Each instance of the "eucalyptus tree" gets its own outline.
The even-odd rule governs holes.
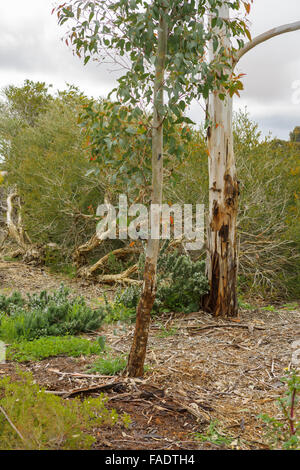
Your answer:
[[[207,134],[209,173],[209,216],[207,226],[207,271],[210,288],[209,294],[205,300],[204,308],[216,316],[236,316],[238,311],[237,296],[238,253],[237,232],[237,221],[239,186],[236,170],[235,158],[233,148],[232,109],[234,92],[238,94],[243,87],[240,79],[244,74],[235,75],[234,71],[237,64],[244,55],[260,44],[276,36],[286,33],[300,30],[300,21],[274,28],[254,38],[247,34],[249,41],[237,49],[233,48],[231,33],[224,29],[224,25],[229,19],[229,5],[224,1],[218,8],[218,12],[212,21],[216,22],[218,18],[223,18],[223,27],[220,22],[221,41],[219,47],[215,48],[212,40],[210,50],[210,61],[218,61],[219,53],[227,55],[229,60],[223,72],[233,76],[233,86],[223,93],[212,91],[207,102],[209,125]],[[250,1],[244,4],[248,14],[251,6]]]
[[[229,62],[225,48],[221,47],[223,31],[238,39],[240,48],[245,44],[243,39],[248,32],[246,24],[237,17],[231,21],[223,19],[218,13],[218,8],[225,4],[234,11],[238,11],[241,5],[247,3],[245,0],[226,1],[222,0],[126,0],[92,1],[70,0],[62,5],[58,5],[53,11],[57,14],[60,26],[69,21],[69,27],[65,40],[83,60],[85,64],[92,58],[101,62],[112,61],[124,70],[124,75],[118,79],[118,86],[111,92],[115,94],[115,105],[121,107],[127,106],[128,113],[134,118],[141,118],[151,137],[152,153],[151,157],[152,167],[151,204],[161,204],[163,188],[164,129],[168,129],[168,137],[172,142],[172,133],[176,125],[192,121],[184,115],[193,99],[207,98],[211,90],[234,90],[239,88],[241,82],[230,74],[222,73]],[[156,281],[156,268],[159,251],[159,240],[149,236],[147,243],[143,288],[137,311],[136,326],[128,363],[127,371],[130,376],[141,376],[143,373],[151,311],[155,299]],[[108,164],[114,144],[121,136],[106,135],[102,141],[102,153],[97,157],[103,165]],[[209,63],[207,59],[209,41],[218,52],[218,60]],[[161,221],[158,213],[152,220],[152,225],[157,227]],[[174,140],[173,153],[180,155],[180,151]],[[216,16],[214,22],[206,21],[210,16]],[[139,129],[131,129],[132,134],[138,134]],[[126,165],[127,161],[120,161],[120,167]]]

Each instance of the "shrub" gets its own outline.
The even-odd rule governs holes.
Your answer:
[[[161,251],[158,262],[157,269],[157,287],[156,298],[153,307],[153,312],[170,311],[190,313],[199,309],[201,298],[208,290],[208,282],[205,273],[205,261],[194,261],[187,255],[180,254],[176,251],[170,253],[166,251],[167,244],[165,244]],[[141,286],[130,286],[122,293],[117,296],[116,301],[130,308],[136,307],[141,293]],[[140,262],[140,276],[143,272],[144,258],[142,255]]]
[[[62,285],[52,295],[43,290],[40,294],[28,295],[27,301],[23,307],[14,310],[12,316],[2,315],[0,326],[0,336],[8,341],[13,341],[23,339],[30,340],[45,336],[55,336],[72,335],[81,332],[87,332],[97,329],[101,324],[103,317],[102,309],[93,310],[87,306],[83,297],[69,298],[70,291]]]
[[[118,290],[115,296],[115,301],[110,303],[104,293],[104,299],[105,303],[103,307],[104,322],[107,323],[123,322],[124,323],[131,323],[135,321],[136,313],[136,306],[133,302],[129,302],[125,305],[126,304],[119,299],[122,297],[121,291]]]
[[[92,342],[86,339],[77,337],[69,336],[57,337],[59,336],[50,336],[46,337],[42,337],[31,341],[23,341],[13,344],[8,348],[7,359],[9,359],[21,362],[22,361],[41,360],[50,357],[61,355],[72,357],[77,357],[83,355],[87,355],[100,354],[103,350],[98,342]]]
[[[25,301],[20,293],[21,292],[14,291],[11,295],[11,296],[0,295],[0,312],[4,312],[8,314],[10,314],[18,308],[23,306],[25,303]]]
[[[40,390],[38,385],[34,383],[30,374],[19,372],[18,380],[13,382],[7,377],[0,379],[0,436],[0,450],[67,450],[90,449],[95,441],[94,437],[88,433],[95,427],[104,426],[113,426],[117,424],[127,425],[130,421],[128,415],[119,416],[115,410],[110,411],[106,409],[104,397],[86,399],[82,402],[78,399],[66,400],[51,394],[47,394],[44,388]],[[5,416],[3,410],[14,425],[14,430]]]

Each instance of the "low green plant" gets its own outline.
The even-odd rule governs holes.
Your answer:
[[[171,252],[167,252],[168,243],[165,243],[160,253],[157,268],[157,287],[156,296],[153,308],[154,313],[171,311],[188,313],[199,310],[201,298],[204,294],[208,292],[208,282],[205,273],[205,261],[194,261],[187,255],[180,254],[176,251]],[[138,285],[128,286],[123,293],[118,295],[117,301],[129,308],[136,308],[141,292],[141,287]],[[145,256],[142,255],[139,262],[139,268],[140,278],[143,274]]]
[[[103,314],[102,309],[93,310],[87,306],[83,297],[70,298],[70,291],[61,284],[60,288],[51,294],[44,291],[38,294],[28,295],[27,301],[22,306],[14,308],[13,312],[6,312],[0,316],[0,337],[9,342],[13,342],[21,340],[32,340],[44,336],[54,336],[73,335],[80,332],[87,332],[98,329],[102,322],[103,318]]]
[[[280,380],[286,384],[287,389],[283,397],[278,399],[278,405],[282,415],[278,419],[267,414],[260,414],[258,417],[266,424],[265,433],[265,437],[270,448],[280,450],[300,450],[300,429],[299,410],[297,407],[299,402],[300,390],[300,380],[299,371],[295,370],[291,370]]]
[[[255,307],[249,303],[244,300],[243,297],[244,296],[239,296],[238,299],[238,303],[239,307],[245,310],[251,310],[255,309]]]
[[[126,355],[113,356],[109,353],[106,354],[99,357],[89,369],[89,372],[102,374],[103,375],[115,375],[125,370],[127,364]]]
[[[122,260],[117,258],[114,254],[110,253],[108,257],[107,264],[107,269],[108,269],[110,273],[119,273],[125,270],[128,266],[128,261],[127,263]]]
[[[136,316],[136,307],[124,304],[120,299],[120,291],[117,291],[114,302],[109,302],[105,293],[104,294],[104,305],[102,305],[103,313],[103,322],[108,324],[113,323],[119,322],[126,323],[134,323]]]
[[[299,309],[299,304],[296,302],[290,302],[292,303],[287,303],[283,305],[282,304],[282,308],[289,310],[295,310]]]
[[[163,324],[160,328],[160,332],[156,335],[161,338],[166,338],[178,334],[178,327],[175,326],[171,327],[165,327]]]
[[[75,266],[71,262],[71,260],[66,260],[66,254],[54,246],[55,247],[49,247],[49,246],[45,248],[44,257],[43,262],[44,260],[44,265],[48,268],[51,273],[60,273],[64,274],[70,278],[74,278],[76,275],[76,270]]]
[[[275,306],[273,305],[268,305],[266,306],[261,308],[262,311],[273,312],[277,311],[276,310]]]
[[[221,446],[230,446],[230,445],[235,439],[235,438],[229,435],[225,434],[219,430],[219,424],[218,420],[215,420],[211,421],[206,432],[207,433],[197,433],[195,434],[195,438],[196,440],[200,440],[202,442],[209,442],[216,445]]]
[[[7,348],[7,359],[20,362],[24,361],[41,360],[50,357],[59,356],[78,357],[82,355],[87,355],[100,354],[103,350],[103,346],[97,341],[89,341],[88,339],[71,336],[50,336],[46,337],[43,337],[29,341],[24,340],[20,342],[14,343]]]
[[[96,427],[120,425],[128,426],[130,419],[126,414],[119,416],[115,410],[109,411],[105,406],[106,399],[102,396],[95,398],[90,398],[83,401],[77,398],[69,400],[65,400],[57,396],[48,393],[33,382],[32,375],[19,371],[18,381],[13,381],[8,377],[0,379],[0,450],[71,450],[90,449],[96,439],[90,434]]]

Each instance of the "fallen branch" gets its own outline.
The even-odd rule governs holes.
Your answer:
[[[87,253],[98,247],[103,241],[102,239],[101,241],[97,235],[98,234],[94,234],[87,242],[83,244],[76,248],[73,254],[74,264],[75,262],[76,266],[80,266],[83,264],[84,256]]]
[[[68,398],[73,397],[79,395],[93,393],[93,392],[106,391],[111,389],[117,386],[122,385],[122,382],[119,382],[115,381],[109,383],[90,387],[86,388],[81,388],[75,389],[63,395],[63,398]]]
[[[106,275],[98,276],[97,280],[101,283],[119,283],[140,284],[143,282],[142,281],[129,278],[129,276],[138,271],[138,267],[137,263],[121,273],[117,274]]]
[[[111,375],[102,375],[90,374],[76,373],[66,372],[62,372],[56,369],[48,368],[47,370],[54,373],[61,375],[67,375],[76,377],[87,378],[111,378]]]
[[[252,329],[265,330],[266,328],[264,327],[246,324],[232,323],[221,324],[217,323],[213,323],[202,327],[196,326],[198,325],[192,326],[186,326],[187,329],[194,329],[198,331],[200,331],[212,328],[243,328],[247,329],[251,331]]]
[[[172,399],[174,402],[175,403],[183,409],[187,411],[192,415],[198,419],[203,423],[205,423],[209,422],[211,418],[209,413],[204,412],[200,412],[198,409],[198,405],[194,404],[195,405],[194,407],[181,402],[173,398]]]
[[[92,266],[80,268],[77,273],[78,277],[82,277],[87,278],[91,276],[97,270],[102,266],[109,260],[110,256],[123,257],[129,255],[127,254],[139,253],[141,249],[134,247],[129,247],[128,245],[128,247],[116,249],[102,257],[95,263]]]

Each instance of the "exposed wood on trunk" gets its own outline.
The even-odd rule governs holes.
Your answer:
[[[214,93],[209,97],[208,111],[211,122],[207,135],[209,158],[209,221],[207,230],[208,246],[207,271],[210,285],[210,292],[204,302],[204,308],[216,316],[235,316],[237,312],[237,285],[238,253],[236,229],[236,222],[239,192],[233,148],[232,115],[232,99],[227,94],[224,101],[219,100],[218,93]],[[237,52],[232,65],[232,71],[239,60],[249,51],[258,45],[276,36],[300,29],[300,21],[272,29],[253,39]],[[220,11],[220,16],[226,19],[230,18],[228,6],[221,6]],[[224,33],[223,46],[230,51],[231,47],[230,41]]]
[[[225,101],[219,98],[219,90],[210,94],[208,104],[208,116],[210,120],[210,126],[207,133],[209,172],[209,217],[207,229],[207,273],[211,291],[204,301],[204,309],[216,316],[223,316],[227,317],[236,316],[238,311],[237,304],[237,270],[238,264],[237,251],[236,223],[238,204],[238,196],[239,192],[233,148],[232,117],[232,99],[226,94]],[[228,6],[222,6],[220,10],[220,17],[229,19],[229,11]],[[224,31],[222,46],[229,51],[232,46]],[[211,58],[214,58],[213,48],[211,46]]]
[[[30,263],[34,262],[40,264],[42,261],[44,248],[33,244],[23,228],[20,210],[21,208],[20,202],[18,194],[14,192],[7,197],[7,206],[6,223],[9,236],[15,241],[19,248],[12,253],[11,254],[12,257],[16,257],[22,255],[24,262]],[[13,201],[18,200],[18,206],[16,209]]]
[[[156,284],[156,269],[159,250],[159,239],[155,239],[149,238],[147,244],[143,287],[142,294],[137,309],[136,324],[133,341],[127,365],[127,374],[132,377],[138,377],[143,375],[150,321],[150,316],[155,298]],[[153,123],[152,134],[152,185],[151,204],[162,204],[163,172],[163,117],[160,113],[160,110],[163,106],[163,89],[165,69],[165,60],[167,49],[167,41],[168,29],[164,14],[160,14],[158,33],[158,45],[154,89]],[[151,222],[156,226],[160,227],[160,214],[158,213]]]

